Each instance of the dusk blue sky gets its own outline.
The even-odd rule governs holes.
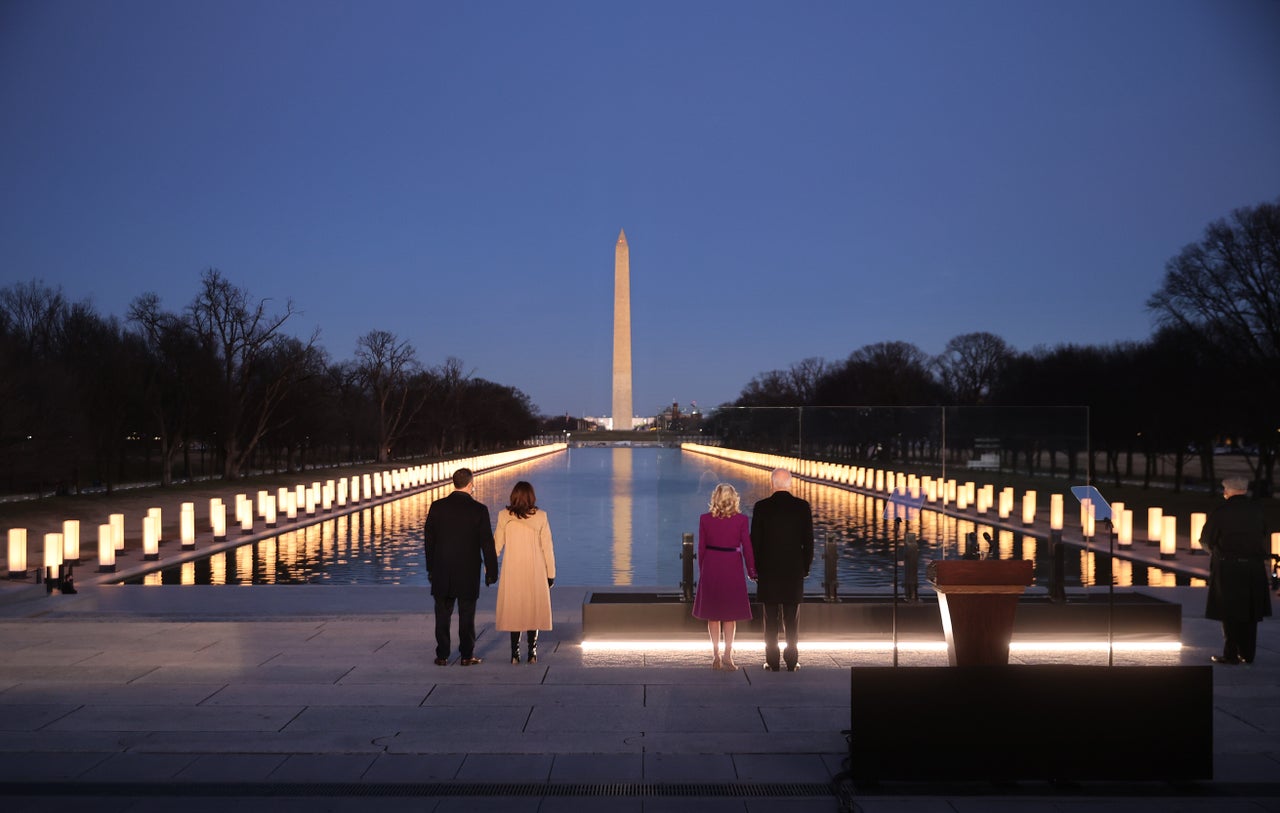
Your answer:
[[[866,344],[903,339],[934,355],[956,334],[990,330],[1017,347],[1146,339],[1153,325],[1144,303],[1161,282],[1165,262],[1232,209],[1280,198],[1280,3],[1275,0],[1071,0],[1067,2],[387,2],[128,0],[0,0],[0,286],[37,278],[118,317],[136,295],[153,290],[172,311],[192,300],[202,271],[213,266],[258,298],[295,301],[294,334],[306,337],[316,327],[334,360],[353,358],[357,337],[378,328],[410,340],[427,366],[458,356],[475,375],[522,389],[544,413],[608,414],[614,241],[624,227],[631,247],[635,411],[650,415],[673,400],[709,407],[734,399],[752,376],[814,355],[837,361]]]

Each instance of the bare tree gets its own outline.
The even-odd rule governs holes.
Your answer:
[[[935,361],[940,379],[955,403],[961,405],[979,405],[987,402],[1003,371],[1015,353],[1001,337],[988,332],[975,332],[957,336],[951,339]]]
[[[318,338],[314,333],[308,342],[292,347],[284,343],[283,324],[296,313],[291,300],[286,302],[284,314],[267,314],[267,299],[252,303],[247,291],[234,285],[214,268],[202,274],[200,291],[188,308],[188,316],[197,335],[215,354],[219,362],[218,395],[222,421],[219,440],[224,456],[224,477],[235,480],[271,423],[274,412],[286,394],[294,367],[305,364],[306,354]],[[271,376],[258,376],[269,360],[273,361]]]
[[[1234,210],[1228,218],[1210,223],[1201,241],[1187,246],[1167,263],[1162,286],[1146,303],[1162,326],[1180,328],[1198,336],[1217,353],[1224,368],[1232,373],[1236,386],[1222,397],[1223,412],[1236,412],[1258,444],[1259,453],[1254,473],[1269,491],[1277,455],[1277,442],[1274,427],[1274,406],[1280,398],[1280,200]]]
[[[371,394],[377,410],[378,447],[377,462],[386,462],[409,424],[421,410],[426,400],[426,391],[409,387],[412,376],[421,370],[414,346],[387,331],[373,330],[358,339],[356,353],[358,375]]]

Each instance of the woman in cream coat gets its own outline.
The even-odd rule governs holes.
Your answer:
[[[499,513],[494,537],[497,553],[502,556],[496,611],[496,629],[511,632],[511,660],[514,665],[520,663],[519,646],[520,631],[527,631],[527,662],[534,665],[537,661],[537,631],[552,629],[550,590],[555,578],[555,563],[552,537],[546,513],[537,508],[533,487],[527,481],[518,481],[513,488],[509,505]]]

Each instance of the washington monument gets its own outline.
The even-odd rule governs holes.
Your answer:
[[[633,426],[631,333],[629,266],[629,250],[624,230],[620,230],[615,249],[615,281],[613,351],[612,424],[614,430],[631,430]]]

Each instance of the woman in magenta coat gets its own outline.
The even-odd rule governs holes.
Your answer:
[[[740,510],[740,495],[731,485],[722,483],[714,489],[709,505],[710,511],[700,516],[697,557],[699,564],[699,577],[692,615],[706,621],[713,652],[712,669],[733,671],[738,668],[731,657],[737,621],[752,618],[743,571],[744,562],[748,577],[754,580],[757,575],[749,532],[749,520]],[[722,660],[719,645],[723,627],[724,653]]]

